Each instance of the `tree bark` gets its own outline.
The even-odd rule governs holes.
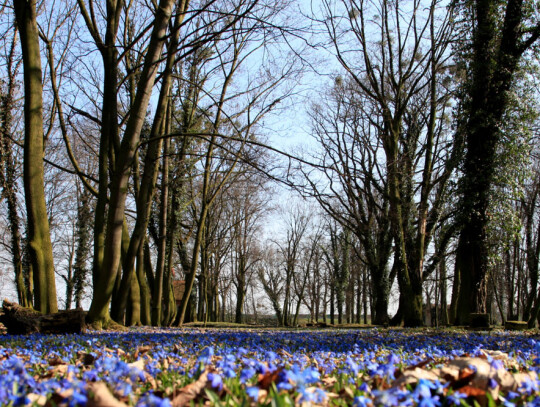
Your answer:
[[[518,68],[518,63],[523,53],[539,37],[536,32],[527,42],[523,42],[521,27],[523,17],[523,0],[509,0],[503,10],[504,18],[501,31],[497,28],[501,15],[497,0],[476,0],[474,7],[474,35],[472,45],[472,72],[470,86],[470,101],[467,107],[464,127],[466,146],[466,152],[463,169],[463,194],[461,206],[462,227],[457,249],[457,266],[461,272],[456,323],[464,323],[471,313],[486,313],[488,263],[489,259],[488,237],[490,189],[493,184],[496,164],[495,155],[501,138],[500,123],[509,103],[508,93]]]
[[[11,242],[11,246],[12,262],[14,270],[16,287],[19,304],[25,307],[32,307],[32,298],[28,296],[27,288],[25,284],[22,257],[20,223],[17,195],[15,190],[17,177],[15,164],[13,156],[12,127],[14,103],[14,94],[16,87],[16,83],[15,78],[17,67],[14,63],[14,55],[17,39],[17,32],[15,29],[7,60],[7,70],[8,74],[7,89],[5,93],[1,95],[0,120],[0,163],[1,167],[0,174],[0,184],[2,188],[2,194],[6,200],[8,212],[8,218]]]
[[[89,321],[99,327],[108,323],[110,318],[108,309],[121,259],[122,229],[124,218],[125,202],[128,191],[128,182],[143,123],[157,72],[157,64],[161,56],[162,48],[166,38],[166,34],[173,7],[174,0],[161,0],[157,10],[151,37],[140,79],[138,83],[136,98],[132,107],[111,180],[111,193],[109,203],[102,270],[100,269],[95,292],[88,315]]]
[[[24,77],[24,108],[25,130],[24,153],[24,172],[23,177],[28,224],[28,243],[34,278],[34,307],[41,312],[46,313],[58,312],[54,268],[54,264],[44,189],[44,171],[43,162],[44,148],[42,82],[41,60],[36,15],[36,0],[24,1],[14,0],[15,17],[20,34],[23,59]]]

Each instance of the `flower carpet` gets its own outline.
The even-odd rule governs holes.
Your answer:
[[[81,335],[60,335],[0,336],[0,406],[92,406],[96,407],[214,405],[218,406],[287,405],[374,406],[443,406],[540,405],[540,393],[537,372],[540,366],[540,337],[532,333],[489,332],[485,333],[426,330],[392,330],[388,329],[344,330],[195,329],[138,329],[119,333],[89,333]]]

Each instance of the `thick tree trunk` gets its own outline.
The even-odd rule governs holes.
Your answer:
[[[500,122],[509,105],[508,92],[512,84],[522,53],[527,49],[522,41],[520,28],[523,17],[523,0],[509,0],[501,11],[496,0],[476,0],[475,5],[475,23],[472,51],[471,95],[464,126],[466,145],[466,152],[463,170],[463,196],[461,205],[462,227],[457,250],[461,275],[456,319],[456,323],[463,323],[471,313],[486,313],[488,261],[489,257],[487,230],[489,222],[490,189],[493,184],[496,162],[495,158],[500,139]],[[504,19],[501,32],[497,29],[502,10]]]
[[[133,162],[145,116],[158,68],[157,64],[161,56],[162,48],[165,41],[168,25],[172,12],[174,0],[161,0],[157,9],[152,34],[146,55],[144,65],[138,85],[136,97],[132,107],[111,180],[111,186],[103,260],[103,264],[98,276],[96,288],[88,315],[89,321],[99,326],[108,323],[110,317],[108,309],[121,260],[122,228],[124,220],[125,202],[128,191],[128,182]]]
[[[387,278],[384,278],[386,270],[381,270],[379,266],[370,270],[372,286],[373,296],[372,300],[373,304],[374,315],[371,315],[371,323],[377,325],[383,325],[389,323],[388,312],[388,306],[390,290],[389,282]],[[367,302],[366,297],[364,294],[365,301]]]
[[[23,59],[24,75],[24,109],[25,129],[24,152],[24,173],[23,177],[28,224],[28,242],[34,278],[34,307],[42,313],[53,313],[58,311],[57,303],[53,256],[44,190],[44,172],[43,163],[44,147],[43,140],[44,136],[43,127],[42,75],[38,31],[36,19],[36,0],[22,1],[14,0],[15,17],[20,34]]]

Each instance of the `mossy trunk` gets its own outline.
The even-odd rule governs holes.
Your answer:
[[[16,21],[20,34],[23,60],[24,76],[24,115],[25,127],[23,177],[28,224],[28,243],[34,278],[34,308],[44,313],[54,313],[58,311],[57,304],[54,265],[44,189],[44,171],[43,162],[44,148],[42,84],[42,72],[35,0],[25,1],[14,0],[14,6]]]

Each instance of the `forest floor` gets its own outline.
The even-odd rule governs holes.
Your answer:
[[[214,405],[218,406],[285,405],[426,406],[540,405],[540,392],[537,372],[540,367],[540,336],[537,331],[516,332],[497,330],[487,332],[423,329],[315,329],[201,328],[191,326],[179,329],[131,328],[124,332],[90,332],[79,335],[56,335],[0,336],[0,406],[95,406],[100,407]]]

